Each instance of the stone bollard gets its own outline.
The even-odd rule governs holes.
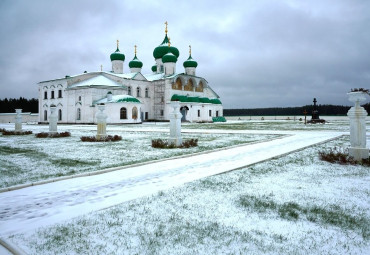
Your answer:
[[[170,144],[174,144],[175,146],[179,146],[182,144],[181,131],[181,121],[182,115],[179,110],[180,106],[178,101],[173,101],[172,100],[171,105],[173,107],[173,111],[174,112],[170,113],[170,137],[168,141]]]
[[[97,133],[96,138],[99,140],[104,139],[107,137],[106,132],[106,123],[107,115],[104,113],[105,107],[104,103],[103,104],[97,105],[99,111],[98,112],[96,115],[97,121]]]
[[[56,107],[55,105],[51,105],[50,107],[50,111],[49,124],[49,134],[56,134],[57,132],[57,116]]]
[[[355,106],[350,108],[347,114],[350,120],[350,140],[351,146],[349,149],[349,156],[353,157],[356,160],[366,159],[369,158],[369,149],[366,148],[366,125],[365,121],[367,114],[366,110],[362,107],[360,105],[361,102],[366,100],[366,93],[362,92],[351,92],[347,93],[349,97],[349,101],[355,103]]]
[[[15,109],[17,116],[16,114],[15,121],[15,132],[22,132],[22,119],[21,112],[22,114],[22,109]]]

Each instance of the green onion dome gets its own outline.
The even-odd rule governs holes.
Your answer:
[[[164,40],[161,45],[160,45],[154,49],[153,54],[154,58],[157,59],[161,58],[166,54],[169,52],[170,52],[178,58],[179,56],[179,51],[176,47],[170,46],[170,47],[168,46],[169,42],[169,40],[166,33]]]
[[[170,52],[166,54],[162,57],[162,62],[164,63],[173,62],[171,63],[176,63],[177,61],[177,57],[173,54]]]
[[[186,69],[188,67],[192,67],[196,68],[198,64],[191,56],[191,54],[188,59],[183,63],[183,65]]]
[[[124,61],[125,59],[125,55],[119,51],[119,50],[118,46],[117,49],[114,53],[113,52],[110,56],[111,61],[117,60]]]
[[[135,53],[135,57],[129,62],[129,67],[132,68],[142,68],[143,64],[137,57]]]
[[[157,72],[157,65],[153,65],[151,68],[151,69],[153,72]]]

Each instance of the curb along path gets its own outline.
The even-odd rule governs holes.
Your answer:
[[[171,159],[155,163],[132,167],[102,174],[71,179],[0,193],[0,235],[5,237],[13,234],[30,231],[39,227],[60,222],[68,219],[115,205],[134,199],[151,194],[202,178],[240,168],[295,151],[319,143],[339,137],[343,133],[331,132],[292,132],[291,136],[255,144],[249,144],[232,148],[184,158]]]

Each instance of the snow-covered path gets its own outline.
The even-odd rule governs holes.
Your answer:
[[[291,132],[292,135],[270,141],[247,145],[237,147],[184,158],[168,160],[124,169],[99,175],[83,177],[45,184],[7,192],[0,193],[0,236],[6,236],[17,233],[29,231],[41,226],[55,223],[75,217],[89,212],[98,210],[179,185],[208,176],[228,171],[258,162],[287,153],[337,137],[343,134],[336,132]]]

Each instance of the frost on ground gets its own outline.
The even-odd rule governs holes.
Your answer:
[[[65,223],[43,228],[33,232],[9,237],[12,242],[30,254],[240,254],[366,254],[370,249],[370,213],[369,194],[370,169],[361,166],[329,164],[318,159],[318,151],[331,147],[349,146],[348,136],[331,142],[290,154],[280,158],[261,163],[239,170],[206,178],[147,197],[135,200],[107,209],[76,218]]]
[[[91,130],[82,129],[78,126],[64,125],[58,129],[71,132],[72,137],[56,138],[37,138],[33,135],[23,136],[4,136],[0,135],[0,188],[54,178],[99,170],[106,168],[128,165],[148,161],[195,153],[244,143],[266,140],[278,137],[278,135],[227,134],[183,134],[184,139],[195,138],[199,140],[199,147],[180,149],[156,149],[151,147],[151,139],[166,138],[170,134],[163,132],[142,132],[126,131],[123,129],[112,128],[115,135],[120,135],[123,139],[117,142],[97,143],[80,142],[80,136],[92,135],[96,134],[96,127],[91,126]],[[24,126],[24,129],[31,128],[35,133],[44,132],[45,126],[31,126]]]

